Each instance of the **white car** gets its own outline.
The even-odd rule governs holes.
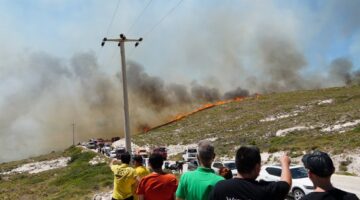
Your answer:
[[[211,167],[215,172],[217,175],[219,173],[219,169],[222,167],[224,167],[223,163],[220,161],[214,161],[211,166]]]
[[[295,200],[299,200],[300,199],[305,195],[314,191],[314,187],[312,182],[311,181],[308,177],[308,175],[307,171],[303,166],[297,165],[291,165],[290,168],[291,173],[292,177],[292,186],[289,192],[290,196],[293,196]],[[257,180],[272,181],[278,181],[280,180],[281,172],[281,166],[277,165],[270,165],[268,166],[262,166],[260,173],[257,179]]]
[[[235,161],[233,160],[226,160],[228,161],[224,161],[222,162],[224,166],[225,167],[231,170],[233,176],[236,176],[237,175],[237,171]]]
[[[231,170],[233,176],[236,176],[237,175],[237,171],[235,161],[233,160],[228,160],[226,161],[214,161],[211,166],[211,168],[216,172],[214,173],[219,174],[219,170],[221,167],[225,167]]]
[[[184,151],[183,155],[183,159],[187,162],[191,160],[195,160],[197,159],[196,155],[197,157],[197,148],[187,147],[188,148]]]

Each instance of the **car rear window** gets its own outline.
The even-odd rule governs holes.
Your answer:
[[[277,168],[269,167],[265,169],[270,175],[276,176],[280,177],[281,175],[281,169]]]
[[[309,176],[308,175],[307,170],[303,167],[297,167],[299,168],[294,168],[290,169],[291,173],[293,179],[305,178]]]

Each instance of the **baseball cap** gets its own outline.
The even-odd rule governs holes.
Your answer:
[[[320,177],[327,177],[331,176],[334,172],[335,168],[331,159],[327,153],[316,150],[311,153],[307,154],[303,156],[302,161],[304,164],[304,166],[314,174]]]

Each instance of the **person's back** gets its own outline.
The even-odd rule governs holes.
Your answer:
[[[346,192],[336,188],[333,188],[333,189],[323,192],[313,192],[303,197],[302,200],[358,200],[359,198],[354,194]]]
[[[144,166],[143,165],[143,159],[141,155],[135,155],[133,158],[133,162],[135,170],[137,177],[137,181],[140,182],[142,178],[150,174],[150,173],[149,169]],[[134,200],[138,200],[139,199],[137,195],[136,196],[136,192],[137,191],[133,191],[134,195]],[[135,190],[136,190],[137,185],[134,189]]]
[[[221,181],[217,183],[209,198],[210,200],[231,199],[242,199],[263,200],[284,199],[290,187],[286,182],[269,182],[261,181],[259,182],[253,179],[241,179],[235,177],[235,178],[224,180],[226,181]]]
[[[317,151],[312,152],[303,156],[302,161],[304,165],[308,170],[308,174],[309,178],[313,183],[315,187],[314,192],[308,194],[303,197],[302,200],[359,200],[359,198],[354,194],[343,191],[334,187],[331,183],[331,175],[335,172],[335,168],[331,159],[327,153],[315,150]]]
[[[176,196],[180,199],[193,200],[197,200],[208,199],[208,195],[214,187],[216,183],[222,180],[224,180],[224,178],[215,174],[214,170],[213,170],[209,168],[202,167],[198,167],[195,171],[191,171],[184,173],[181,177],[178,190],[177,189]]]
[[[195,171],[186,172],[181,176],[179,185],[176,194],[177,199],[196,200],[203,200],[208,199],[208,195],[212,190],[217,182],[224,180],[224,178],[215,174],[214,170],[210,168],[212,162],[215,157],[214,148],[208,141],[200,141],[198,147],[198,155],[197,155],[200,165]]]
[[[163,161],[163,156],[159,154],[152,154],[149,159],[149,163],[154,172],[142,178],[139,184],[136,192],[140,200],[146,199],[147,200],[159,200],[157,199],[166,200],[173,200],[175,196],[174,196],[177,186],[177,181],[176,177],[172,174],[168,174],[164,173],[162,169]]]
[[[139,179],[140,179],[150,174],[150,173],[149,169],[144,166],[143,165],[143,160],[142,156],[138,155],[135,155],[133,159],[136,173]]]
[[[119,157],[121,157],[122,164],[118,165],[113,164],[116,160],[112,160],[110,164],[111,169],[114,175],[114,187],[112,197],[112,199],[119,200],[132,200],[133,198],[133,189],[134,185],[136,182],[136,174],[135,170],[131,167],[129,165],[130,159],[130,155],[128,154],[123,154]]]
[[[145,166],[138,166],[134,168],[136,169],[135,170],[137,175],[140,179],[150,174],[149,168],[148,170]]]
[[[259,182],[255,180],[259,174],[261,165],[261,159],[260,152],[258,148],[254,146],[243,146],[238,149],[236,154],[236,158],[235,162],[238,173],[233,179],[228,179],[220,182],[216,184],[214,189],[209,196],[210,200],[236,199],[253,200],[271,200],[284,199],[289,191],[291,184],[291,175],[289,167],[290,161],[287,156],[283,156],[280,160],[282,167],[281,181],[275,182],[267,182],[263,181]]]
[[[165,174],[151,173],[150,175],[143,177],[138,187],[137,194],[139,195],[143,194],[144,195],[144,199],[149,200],[156,200],[160,199],[165,200],[172,200],[174,199],[174,195],[177,187],[177,180],[174,174]]]

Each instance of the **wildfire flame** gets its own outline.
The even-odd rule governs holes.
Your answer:
[[[190,112],[179,114],[174,117],[174,118],[167,122],[158,126],[152,127],[153,128],[148,127],[144,128],[143,131],[145,133],[153,129],[155,129],[172,123],[178,121],[182,119],[198,112],[201,111],[217,106],[233,102],[239,102],[246,98],[247,97],[236,97],[236,98],[228,100],[218,101],[214,103],[209,103],[205,104],[198,108]],[[258,94],[256,94],[256,98],[257,100],[260,95]]]

